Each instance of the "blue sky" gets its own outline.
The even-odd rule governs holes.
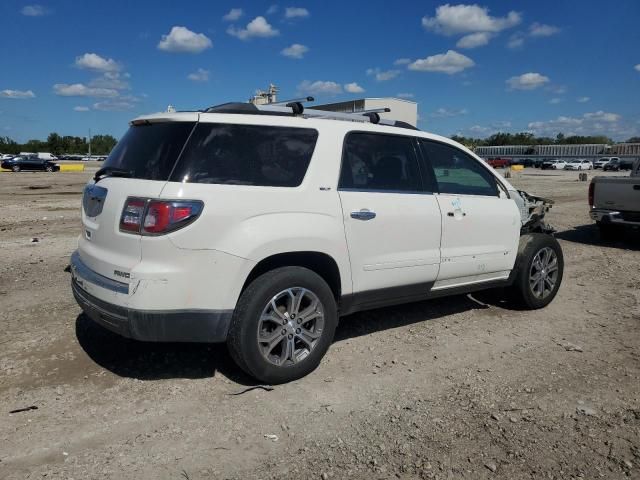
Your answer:
[[[130,119],[140,114],[164,110],[170,103],[180,109],[196,109],[229,101],[246,101],[255,90],[276,83],[283,97],[312,93],[320,103],[361,97],[403,96],[419,103],[420,128],[446,135],[459,134],[482,137],[497,131],[531,131],[539,135],[572,134],[606,134],[619,141],[640,133],[640,0],[595,1],[486,1],[478,3],[392,2],[387,0],[288,2],[131,0],[106,2],[69,0],[32,2],[3,0],[0,5],[0,133],[20,141],[45,137],[49,132],[85,136],[89,132],[122,135]]]

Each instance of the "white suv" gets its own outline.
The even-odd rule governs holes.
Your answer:
[[[73,294],[88,317],[123,336],[144,341],[227,342],[231,355],[242,369],[264,382],[279,383],[299,378],[316,368],[332,341],[339,317],[362,310],[501,286],[527,308],[543,308],[555,297],[563,275],[563,251],[542,220],[551,202],[519,192],[470,150],[448,139],[420,131],[399,122],[381,121],[376,113],[352,115],[306,110],[299,103],[285,107],[227,104],[202,111],[158,114],[137,118],[83,193],[82,232],[71,260]]]

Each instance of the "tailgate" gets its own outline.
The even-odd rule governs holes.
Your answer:
[[[120,219],[125,201],[129,196],[157,198],[165,183],[164,181],[142,181],[134,179],[118,178],[105,178],[96,184],[91,183],[86,186],[83,196],[82,219],[82,230],[79,241],[78,250],[81,259],[86,266],[100,275],[120,282],[129,283],[128,273],[141,260],[141,236],[136,234],[121,232],[119,228]]]
[[[634,212],[640,212],[640,179],[631,177],[615,178],[599,177],[595,179],[594,206],[596,208]]]

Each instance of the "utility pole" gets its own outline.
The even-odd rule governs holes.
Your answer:
[[[89,134],[88,154],[89,159],[91,156],[91,130],[89,127]]]

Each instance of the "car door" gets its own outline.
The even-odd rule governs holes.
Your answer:
[[[339,186],[339,193],[351,266],[355,304],[378,303],[402,298],[407,299],[427,294],[437,277],[440,259],[441,213],[431,185],[425,185],[422,175],[417,144],[414,137],[365,132],[351,132],[345,138]]]
[[[519,241],[520,223],[520,212],[514,201],[510,199],[493,174],[483,163],[455,146],[445,143],[428,140],[419,140],[428,165],[433,169],[438,191],[436,196],[442,215],[441,264],[434,290],[507,278],[514,264]]]

